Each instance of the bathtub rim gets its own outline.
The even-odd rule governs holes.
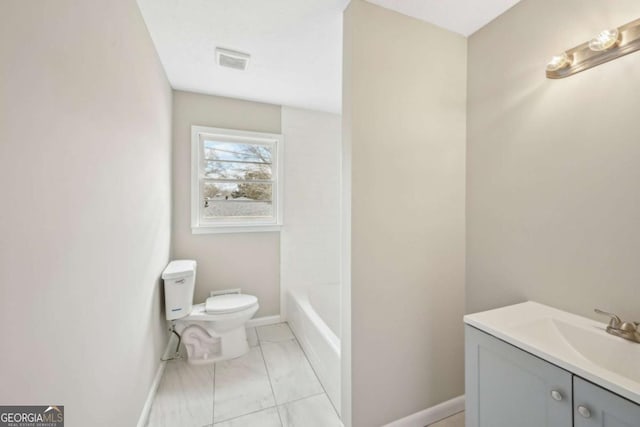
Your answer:
[[[289,289],[288,291],[294,299],[320,331],[322,336],[326,339],[328,343],[338,356],[340,359],[341,355],[341,343],[339,338],[316,311],[311,303],[307,294],[304,289]]]

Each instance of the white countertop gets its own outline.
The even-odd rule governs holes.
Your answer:
[[[493,310],[467,315],[463,318],[465,323],[500,339],[609,390],[634,402],[640,404],[640,345],[606,333],[606,324],[595,321],[534,302],[527,302]]]

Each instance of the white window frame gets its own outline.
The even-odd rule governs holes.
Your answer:
[[[204,126],[191,126],[192,135],[191,180],[191,228],[193,234],[223,233],[279,231],[282,224],[283,190],[283,136],[279,134],[265,133],[208,127]],[[254,144],[259,143],[273,146],[272,175],[275,182],[273,187],[272,200],[274,211],[274,216],[272,220],[254,219],[224,219],[212,221],[206,221],[202,219],[202,203],[201,184],[204,179],[204,147],[203,142],[205,138],[233,142]]]

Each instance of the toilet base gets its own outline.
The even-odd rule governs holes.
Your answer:
[[[205,304],[195,304],[188,316],[176,320],[175,326],[178,333],[182,334],[182,341],[187,350],[188,362],[192,364],[206,364],[239,357],[247,353],[249,349],[245,327],[247,322],[259,310],[259,304],[255,304],[240,311],[222,314],[213,314],[206,312]]]
[[[182,342],[187,351],[187,359],[188,363],[195,365],[209,364],[242,356],[249,351],[249,347],[247,339],[246,330],[244,326],[238,327],[231,330],[219,333],[199,323],[180,324],[175,327],[182,336]]]

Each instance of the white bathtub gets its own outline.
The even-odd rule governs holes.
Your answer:
[[[296,289],[288,291],[287,300],[287,319],[291,328],[303,349],[334,406],[339,414],[341,413],[340,400],[341,375],[340,368],[340,341],[338,336],[340,323],[339,312],[339,284],[321,284],[309,286],[309,292],[305,289]]]

